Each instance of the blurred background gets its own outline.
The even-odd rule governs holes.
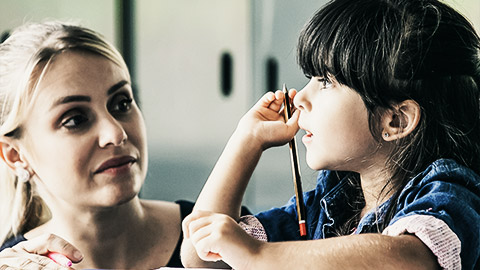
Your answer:
[[[149,172],[140,196],[149,199],[159,199],[172,201],[180,199],[195,200],[217,159],[240,118],[266,91],[279,89],[284,82],[290,88],[301,89],[307,82],[295,61],[297,37],[303,25],[327,0],[140,0],[1,0],[0,5],[0,30],[2,40],[7,37],[10,30],[26,21],[41,21],[52,19],[77,22],[101,33],[121,51],[130,69],[135,92],[146,121],[149,146]],[[244,203],[254,212],[282,205],[294,194],[288,146],[267,150],[263,155],[247,190]],[[480,26],[480,0],[445,0],[468,18],[479,32]],[[307,167],[300,132],[297,136],[304,191],[315,187],[316,173]]]

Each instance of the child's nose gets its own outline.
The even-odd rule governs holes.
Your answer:
[[[293,103],[295,107],[301,111],[304,111],[309,109],[308,102],[306,98],[306,94],[305,87],[304,88],[298,92],[294,98]]]

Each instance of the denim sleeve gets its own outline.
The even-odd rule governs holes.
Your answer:
[[[430,181],[430,182],[411,186],[403,192],[398,201],[398,211],[387,227],[387,233],[394,231],[415,234],[428,246],[437,257],[440,265],[445,269],[477,269],[477,262],[480,257],[480,197],[473,190],[477,190],[478,186],[469,187],[454,181]]]
[[[324,238],[320,231],[325,218],[324,211],[321,205],[320,200],[332,189],[338,185],[340,181],[347,173],[337,172],[324,170],[319,172],[315,189],[303,193],[306,213],[307,239],[313,239]],[[269,242],[300,240],[299,226],[296,208],[296,199],[294,195],[287,204],[279,208],[274,208],[260,213],[255,216],[260,222],[265,230]]]
[[[274,208],[260,213],[256,215],[257,219],[260,221],[264,228],[269,242],[285,241],[294,240],[300,240],[299,233],[299,227],[297,219],[295,197],[292,197],[286,205],[282,207],[278,208]]]

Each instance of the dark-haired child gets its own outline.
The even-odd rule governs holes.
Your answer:
[[[435,269],[480,269],[480,124],[479,101],[480,81],[479,38],[470,23],[453,9],[436,0],[339,0],[330,2],[315,14],[301,32],[298,47],[298,62],[310,81],[300,92],[290,91],[296,110],[292,118],[285,124],[281,111],[283,92],[268,93],[242,118],[200,195],[193,212],[183,223],[185,234],[182,261],[188,266],[208,265],[205,261],[222,260],[235,269]],[[299,128],[306,131],[302,139],[307,151],[306,160],[311,169],[319,170],[317,186],[304,194],[307,218],[308,241],[300,241],[294,198],[283,207],[268,210],[253,216],[239,217],[239,210],[245,189],[262,152],[270,147],[282,145],[292,139]]]

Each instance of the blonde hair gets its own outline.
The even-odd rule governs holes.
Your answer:
[[[90,52],[106,57],[127,71],[127,67],[119,52],[99,34],[89,29],[74,24],[51,21],[42,23],[28,23],[14,30],[10,37],[0,44],[0,136],[17,138],[21,137],[20,126],[29,106],[35,99],[36,87],[46,71],[49,64],[58,54],[68,50],[77,50]],[[23,233],[40,225],[49,214],[48,209],[36,194],[34,185],[29,182],[25,183],[18,181],[17,176],[4,162],[0,162],[0,243],[13,236]]]

